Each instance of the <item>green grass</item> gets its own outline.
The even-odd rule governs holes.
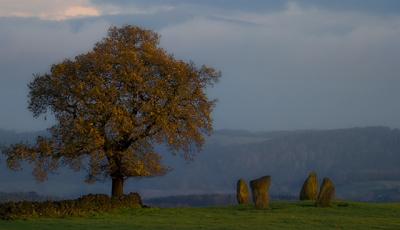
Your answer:
[[[256,210],[249,206],[243,207],[239,206],[229,207],[193,208],[161,208],[129,209],[119,210],[112,213],[91,216],[85,218],[35,219],[12,221],[0,221],[0,230],[35,229],[41,230],[88,229],[94,229],[98,230],[107,229],[129,230],[139,229],[143,230],[148,229],[167,230],[176,229],[227,229],[231,230],[238,229],[250,229],[254,230],[261,229],[400,229],[400,203],[381,204],[344,202],[338,203],[332,208],[315,208],[308,202],[272,202],[270,210]]]

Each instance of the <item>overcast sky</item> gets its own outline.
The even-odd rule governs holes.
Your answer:
[[[292,1],[264,0],[137,0],[108,0],[0,0],[0,128],[21,131],[43,129],[51,125],[51,120],[33,119],[27,108],[27,85],[34,73],[45,73],[50,65],[91,49],[94,43],[102,38],[110,25],[134,24],[154,29],[162,35],[162,46],[179,58],[213,66],[222,71],[223,76],[219,84],[209,91],[210,96],[219,100],[214,114],[215,128],[262,130],[342,128],[346,127],[383,125],[400,128],[400,0],[307,0]]]

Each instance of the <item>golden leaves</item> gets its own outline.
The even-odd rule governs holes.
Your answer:
[[[81,169],[81,165],[86,162],[89,181],[97,180],[101,175],[117,175],[125,177],[161,175],[168,170],[161,164],[161,157],[153,151],[153,145],[165,143],[175,152],[182,151],[186,157],[192,154],[193,146],[200,148],[204,141],[203,135],[211,133],[212,127],[211,113],[215,102],[208,99],[204,89],[214,84],[221,74],[212,68],[205,66],[198,68],[192,63],[176,59],[159,46],[159,35],[152,31],[133,26],[125,26],[120,28],[111,27],[108,32],[108,36],[96,44],[92,51],[78,56],[71,60],[67,59],[51,67],[50,73],[36,76],[29,86],[29,108],[35,116],[51,111],[55,116],[57,123],[51,130],[52,137],[38,140],[35,146],[31,147],[23,145],[14,146],[8,157],[10,167],[17,168],[19,160],[27,160],[36,165],[34,173],[38,178],[43,178],[47,172],[54,170],[56,161],[60,161],[76,169]]]

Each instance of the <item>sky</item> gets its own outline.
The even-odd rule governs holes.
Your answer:
[[[161,46],[180,59],[193,61],[199,65],[206,64],[222,71],[221,81],[208,91],[210,98],[217,98],[218,102],[213,115],[215,129],[278,130],[343,128],[359,126],[376,126],[381,125],[400,128],[400,1],[396,0],[280,0],[202,0],[113,0],[0,0],[0,129],[23,131],[42,130],[52,125],[52,119],[34,119],[27,109],[27,85],[32,79],[32,74],[48,72],[50,65],[90,50],[96,42],[106,35],[107,28],[113,25],[133,24],[152,29],[161,34]]]

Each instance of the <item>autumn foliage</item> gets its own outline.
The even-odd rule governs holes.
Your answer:
[[[130,177],[141,177],[162,175],[169,169],[161,164],[161,157],[154,149],[155,144],[166,144],[173,153],[183,153],[184,157],[189,157],[204,144],[204,135],[212,132],[212,121],[211,114],[215,101],[208,99],[204,89],[214,84],[221,74],[214,69],[206,66],[198,67],[193,63],[179,60],[159,47],[159,35],[152,31],[133,26],[126,26],[119,28],[111,26],[106,37],[96,44],[91,51],[51,66],[49,73],[35,75],[33,80],[29,85],[29,109],[35,117],[52,113],[57,123],[49,129],[50,137],[38,137],[35,145],[16,144],[12,146],[5,152],[9,168],[20,169],[20,161],[27,161],[34,165],[34,174],[38,180],[45,180],[48,174],[55,171],[60,165],[67,165],[76,170],[87,170],[87,182],[111,178],[113,182],[112,195],[117,196],[123,195],[123,182]]]

